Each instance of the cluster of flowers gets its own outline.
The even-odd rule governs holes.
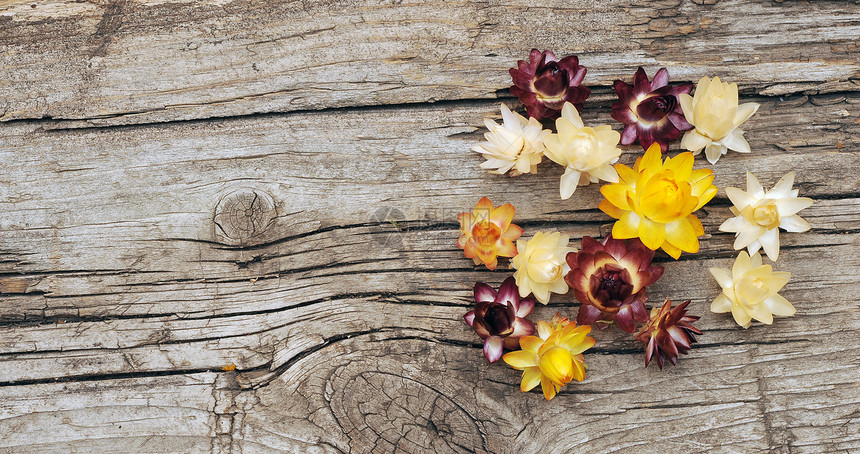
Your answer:
[[[674,307],[668,297],[661,306],[646,310],[647,288],[662,276],[664,268],[651,263],[657,248],[678,260],[682,252],[697,253],[704,228],[695,213],[717,195],[712,169],[694,169],[694,156],[702,151],[713,165],[728,150],[751,152],[739,126],[758,110],[758,103],[738,104],[738,85],[702,77],[691,97],[692,84],[668,86],[668,71],[662,67],[650,81],[642,68],[635,73],[633,87],[617,79],[613,85],[620,100],[612,106],[612,117],[625,125],[621,135],[609,125],[586,127],[578,114],[591,91],[581,85],[587,71],[573,55],[558,60],[552,52],[532,50],[529,60],[510,70],[514,85],[511,90],[525,106],[529,119],[501,105],[502,125],[486,119],[486,141],[472,148],[487,159],[481,166],[493,173],[515,176],[535,172],[544,155],[565,168],[560,184],[560,198],[569,199],[578,187],[603,180],[599,209],[616,220],[610,234],[600,241],[585,236],[578,251],[569,245],[569,237],[558,232],[536,232],[530,240],[520,239],[524,230],[512,222],[516,210],[510,203],[496,207],[484,196],[472,211],[458,215],[462,233],[457,243],[468,257],[494,271],[500,257],[509,257],[514,273],[496,290],[483,282],[474,284],[475,307],[464,318],[484,342],[484,356],[492,363],[501,358],[512,367],[523,371],[521,389],[528,392],[539,384],[547,401],[572,380],[582,381],[585,376],[584,352],[595,344],[589,335],[592,325],[602,330],[613,323],[645,345],[645,366],[654,358],[661,370],[666,360],[675,365],[679,354],[687,354],[700,331],[692,325],[700,317],[687,314],[688,300]],[[763,248],[769,259],[776,262],[779,252],[778,228],[793,232],[809,231],[810,225],[795,213],[813,204],[792,189],[794,173],[786,175],[767,193],[753,174],[747,173],[747,190],[725,188],[735,216],[723,222],[718,229],[736,234],[734,249],[748,249],[739,253],[731,270],[711,267],[710,271],[724,291],[710,306],[713,313],[731,312],[735,321],[746,329],[755,320],[771,325],[774,315],[789,316],[796,312],[791,303],[777,293],[788,281],[791,273],[774,271],[770,265],[763,265],[759,250]],[[547,304],[552,293],[565,294],[571,289],[581,304],[575,322],[558,314],[551,320],[533,323],[526,318],[537,303]],[[631,168],[617,162],[621,153],[618,144],[630,145],[637,140],[646,151]],[[661,154],[678,138],[686,151],[664,160]],[[542,120],[555,120],[556,131],[543,129]]]

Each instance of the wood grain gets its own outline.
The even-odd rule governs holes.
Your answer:
[[[203,2],[117,0],[86,4],[68,0],[39,2],[4,1],[0,5],[0,120],[43,118],[78,120],[80,125],[125,124],[365,105],[381,105],[495,97],[511,84],[506,70],[535,46],[578,55],[589,69],[586,84],[609,86],[613,80],[645,65],[651,74],[660,66],[668,67],[675,80],[696,80],[704,75],[716,75],[738,82],[746,90],[769,95],[857,90],[860,77],[856,36],[860,35],[860,11],[857,1],[778,2],[743,0],[700,1],[662,0],[564,2],[560,1],[469,2],[364,0],[251,2],[247,1]]]
[[[0,1],[0,375],[0,453],[98,452],[371,453],[860,452],[860,247],[860,186],[856,174],[860,137],[857,36],[860,26],[857,2],[707,2],[486,2],[219,2],[125,1],[90,3]],[[505,69],[535,45],[579,54],[589,67],[587,83],[595,88],[584,112],[585,123],[618,125],[609,117],[611,80],[638,67],[667,66],[678,81],[710,74],[733,79],[761,109],[745,126],[753,153],[725,155],[715,167],[719,196],[700,212],[706,232],[700,253],[676,260],[657,254],[667,273],[650,289],[651,302],[689,300],[705,334],[677,367],[645,369],[642,346],[616,329],[595,332],[586,381],[568,386],[552,401],[519,390],[519,373],[504,364],[486,364],[477,337],[463,322],[476,280],[498,285],[510,272],[505,261],[494,273],[472,264],[456,246],[457,214],[471,208],[482,195],[517,206],[515,221],[531,236],[538,230],[559,229],[574,238],[605,235],[612,221],[598,210],[599,186],[580,188],[568,202],[557,199],[561,169],[546,161],[538,174],[511,178],[486,174],[470,145],[482,139],[483,117],[498,117],[498,98],[512,106]],[[779,269],[793,274],[782,294],[796,305],[798,315],[743,330],[726,315],[707,311],[720,289],[706,269],[732,264],[732,236],[716,229],[730,214],[725,186],[743,187],[747,169],[769,187],[788,171],[797,171],[796,187],[816,203],[801,213],[814,228],[803,234],[782,233]],[[578,305],[569,294],[536,309],[532,319],[575,314]],[[627,146],[620,162],[631,164],[642,150]]]

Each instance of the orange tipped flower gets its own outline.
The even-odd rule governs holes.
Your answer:
[[[658,365],[661,371],[666,359],[676,365],[678,354],[686,354],[691,349],[691,344],[696,342],[694,335],[702,335],[701,331],[691,325],[701,317],[686,315],[686,308],[691,301],[683,302],[673,309],[671,306],[671,301],[667,298],[661,308],[654,307],[651,311],[651,317],[647,324],[637,334],[636,339],[646,344],[645,365],[648,366],[652,358],[656,357]]]
[[[579,326],[556,313],[551,322],[539,321],[537,325],[538,336],[524,336],[520,338],[521,350],[508,353],[503,356],[504,361],[517,370],[523,370],[521,391],[528,392],[540,383],[546,400],[550,400],[557,394],[561,387],[573,380],[582,381],[585,377],[585,366],[582,353],[594,345],[595,340],[587,335],[591,331],[591,326]]]
[[[598,205],[602,211],[619,220],[613,225],[612,236],[618,239],[640,238],[644,245],[653,250],[660,248],[675,259],[679,258],[682,251],[692,253],[699,252],[699,237],[705,233],[700,221],[693,213],[709,202],[717,194],[717,188],[713,185],[714,173],[709,169],[693,169],[694,157],[689,151],[663,161],[659,144],[650,146],[643,156],[637,159],[632,169],[622,164],[614,165],[622,181],[601,187],[601,193],[607,198]]]
[[[496,269],[498,256],[507,257],[514,257],[517,253],[517,248],[513,241],[522,235],[523,229],[511,222],[516,209],[510,203],[495,208],[487,197],[483,197],[475,207],[472,213],[465,212],[458,215],[462,234],[458,240],[458,246],[464,249],[465,257],[473,259],[476,265],[483,263],[491,270]]]

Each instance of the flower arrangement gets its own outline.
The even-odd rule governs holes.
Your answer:
[[[648,287],[664,276],[664,267],[651,263],[658,249],[677,260],[682,253],[697,254],[705,230],[696,213],[717,195],[714,170],[695,167],[695,156],[703,151],[712,166],[729,150],[745,153],[752,152],[741,127],[759,108],[759,103],[738,104],[738,85],[703,76],[697,84],[670,85],[668,69],[660,68],[651,80],[641,66],[634,74],[632,85],[617,79],[613,86],[619,100],[612,105],[612,117],[624,126],[621,134],[608,125],[586,126],[579,114],[591,92],[583,84],[587,70],[574,55],[558,59],[552,51],[534,49],[510,71],[513,93],[523,105],[528,118],[501,105],[502,125],[486,119],[486,142],[471,147],[487,160],[479,165],[492,173],[513,176],[536,173],[543,157],[565,168],[558,187],[561,200],[571,199],[578,187],[604,181],[598,192],[604,197],[597,208],[614,220],[611,232],[601,239],[583,236],[580,251],[570,245],[570,237],[558,231],[536,231],[530,239],[520,239],[525,230],[512,223],[515,211],[510,203],[496,207],[484,196],[473,211],[459,214],[461,235],[457,243],[467,258],[494,271],[500,257],[508,258],[513,274],[505,279],[497,291],[483,282],[474,284],[474,307],[463,318],[482,340],[484,355],[491,364],[500,359],[522,373],[520,390],[527,392],[540,385],[545,399],[552,400],[569,382],[586,380],[585,352],[596,343],[590,335],[593,326],[602,330],[614,325],[644,345],[645,368],[654,360],[661,371],[668,361],[676,366],[679,355],[687,355],[702,331],[694,325],[701,317],[688,314],[689,300],[674,306],[669,298],[648,310]],[[747,173],[747,191],[732,187],[725,188],[734,216],[724,221],[718,230],[735,234],[734,249],[742,249],[731,269],[711,267],[710,272],[723,291],[710,305],[712,313],[731,313],[737,325],[748,329],[753,320],[769,325],[775,316],[793,316],[797,309],[778,292],[788,283],[791,274],[762,263],[760,248],[775,263],[779,254],[779,229],[799,233],[811,228],[797,213],[813,204],[811,199],[798,196],[792,171],[767,192],[752,173]],[[558,313],[550,320],[528,321],[536,302],[547,304],[552,294],[566,295],[571,289],[580,306],[574,322]],[[617,162],[623,151],[618,146],[637,142],[646,150],[631,167]],[[679,140],[683,152],[664,158],[671,144]],[[546,122],[554,122],[555,130],[544,129]]]

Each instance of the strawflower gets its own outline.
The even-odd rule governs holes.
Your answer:
[[[565,167],[565,171],[560,180],[560,194],[562,199],[567,199],[572,196],[578,185],[587,185],[600,179],[614,183],[618,182],[618,175],[611,165],[618,161],[622,150],[617,147],[620,137],[619,133],[612,130],[610,125],[602,125],[595,128],[585,127],[577,111],[570,102],[565,102],[561,117],[556,120],[557,134],[551,134],[545,140],[545,155],[553,161]]]
[[[534,298],[526,298],[520,299],[516,285],[513,277],[508,277],[501,285],[498,292],[487,284],[478,282],[474,287],[475,308],[463,316],[467,324],[473,328],[483,341],[483,354],[491,364],[501,357],[504,348],[515,350],[519,344],[518,340],[521,336],[534,334],[535,330],[534,324],[524,318],[530,314],[535,305]]]
[[[795,314],[796,310],[788,300],[777,294],[789,281],[791,274],[787,272],[775,272],[770,265],[762,265],[762,259],[760,253],[755,253],[752,257],[745,251],[741,251],[735,261],[731,270],[713,267],[708,269],[722,288],[723,292],[711,303],[711,311],[717,313],[731,312],[735,321],[742,327],[747,328],[751,325],[751,320],[756,320],[766,324],[772,324],[774,315],[783,316],[791,316]]]
[[[515,209],[510,203],[495,208],[487,197],[483,197],[477,204],[472,213],[466,212],[457,215],[460,225],[461,235],[458,240],[458,247],[463,248],[465,256],[472,259],[476,265],[483,263],[492,271],[496,268],[499,256],[506,257],[514,257],[517,253],[517,249],[513,242],[522,235],[523,231],[520,227],[511,223]]]
[[[533,293],[536,299],[543,304],[547,304],[551,293],[565,294],[569,289],[563,277],[570,271],[565,258],[567,253],[577,251],[573,247],[568,247],[569,237],[558,232],[546,233],[539,231],[529,241],[517,240],[516,248],[518,253],[511,261],[513,267],[517,270],[514,274],[521,298]]]
[[[733,249],[741,249],[746,247],[751,255],[763,248],[769,259],[776,262],[779,254],[779,228],[792,232],[804,232],[810,229],[810,224],[795,213],[812,205],[813,199],[798,197],[798,190],[792,190],[795,174],[791,172],[782,177],[770,191],[766,192],[753,173],[747,172],[747,191],[732,187],[726,187],[726,193],[734,205],[731,210],[735,217],[728,219],[720,225],[719,230],[726,232],[734,232],[736,236]]]
[[[583,101],[590,95],[590,89],[580,86],[585,76],[587,70],[584,66],[580,66],[576,56],[567,56],[559,60],[549,49],[542,52],[532,48],[528,61],[518,60],[517,67],[509,70],[514,85],[509,89],[519,99],[526,108],[528,115],[538,120],[558,118],[564,103],[569,102],[581,110]]]
[[[652,359],[656,358],[658,366],[662,371],[666,359],[676,366],[678,354],[686,354],[691,349],[691,344],[696,342],[694,335],[702,335],[701,331],[691,325],[701,317],[686,315],[686,308],[691,301],[684,302],[672,309],[671,301],[667,298],[661,308],[652,307],[650,320],[636,335],[637,340],[646,344],[645,359],[646,368]]]
[[[616,219],[612,232],[613,237],[619,239],[640,238],[645,246],[653,250],[660,248],[675,259],[679,258],[682,251],[692,253],[699,252],[698,236],[705,234],[701,223],[694,213],[712,199],[718,191],[712,183],[714,175],[711,169],[693,169],[694,156],[689,152],[681,153],[662,162],[660,145],[654,143],[641,158],[637,159],[632,169],[622,164],[615,164],[621,180],[618,184],[608,184],[601,187],[601,193],[607,198],[598,205],[603,212]]]
[[[688,131],[681,140],[681,147],[698,154],[704,149],[708,161],[713,164],[730,149],[738,152],[750,153],[750,147],[744,136],[744,131],[739,127],[759,109],[760,103],[746,103],[738,106],[738,85],[721,82],[718,76],[713,79],[702,77],[698,83],[694,95],[680,94],[679,100],[687,122],[693,125],[695,129]]]
[[[539,321],[537,325],[538,336],[522,336],[519,341],[522,349],[505,354],[503,358],[513,368],[523,371],[521,386],[523,392],[529,391],[540,384],[546,400],[551,400],[563,386],[573,380],[582,381],[585,377],[586,368],[582,353],[594,345],[595,340],[587,335],[591,331],[591,326],[579,326],[556,313],[550,323]]]
[[[668,86],[669,75],[666,68],[660,68],[650,82],[643,68],[639,67],[634,76],[633,87],[620,80],[614,80],[614,88],[620,100],[612,105],[612,118],[626,125],[621,136],[621,143],[628,146],[637,140],[646,151],[653,143],[658,143],[663,152],[667,151],[669,143],[676,141],[681,137],[681,132],[692,128],[685,118],[678,99],[679,94],[689,94],[692,89],[692,84],[685,84],[674,86]]]
[[[581,325],[596,325],[602,329],[613,321],[625,332],[632,333],[635,329],[635,321],[644,323],[648,321],[648,314],[644,305],[647,300],[646,288],[655,282],[663,273],[663,267],[651,264],[654,252],[643,245],[638,239],[626,240],[617,240],[608,235],[601,243],[588,236],[582,237],[582,251],[574,253],[568,253],[566,259],[571,271],[566,275],[565,280],[581,303],[576,322]]]
[[[482,154],[487,160],[480,164],[480,168],[489,169],[491,174],[504,174],[510,171],[510,176],[516,176],[526,173],[536,173],[537,164],[541,162],[544,148],[543,141],[552,131],[543,129],[542,125],[534,117],[527,120],[521,115],[510,110],[506,105],[502,104],[500,108],[504,124],[500,125],[489,119],[485,119],[485,125],[489,131],[483,135],[487,141],[473,146],[472,150]]]

